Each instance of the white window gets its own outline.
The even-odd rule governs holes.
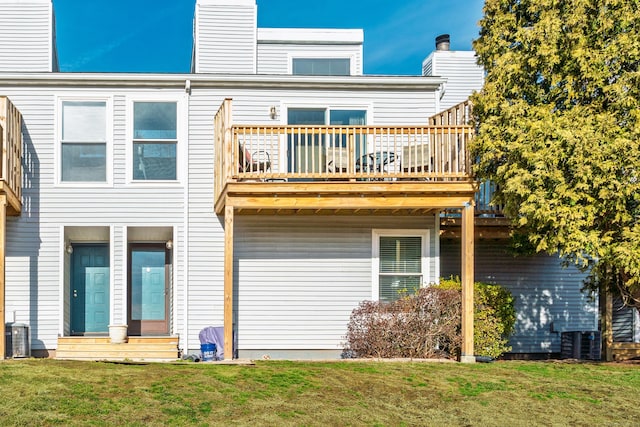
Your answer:
[[[382,301],[392,301],[406,295],[414,293],[429,280],[428,267],[429,254],[428,250],[429,234],[428,230],[373,230],[373,248],[372,252],[373,260],[373,298]]]
[[[292,58],[292,75],[335,76],[347,76],[351,74],[351,62],[350,58]]]
[[[133,153],[132,160],[133,180],[139,181],[150,180],[156,181],[160,180],[164,181],[177,179],[177,147],[178,137],[177,114],[177,102],[133,102]]]
[[[65,182],[107,182],[107,105],[106,101],[72,100],[64,100],[61,105],[60,148],[60,181]]]

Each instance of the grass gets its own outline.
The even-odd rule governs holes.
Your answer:
[[[255,366],[235,366],[193,363],[136,365],[30,359],[0,362],[0,421],[1,425],[140,425],[259,425],[296,426],[319,425],[415,426],[468,425],[551,426],[636,425],[640,416],[640,366],[621,364],[590,364],[555,362],[503,362],[469,365],[445,363],[373,362],[337,362],[333,363],[268,361],[257,362]]]

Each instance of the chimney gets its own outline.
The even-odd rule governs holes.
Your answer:
[[[436,50],[439,51],[449,51],[450,47],[450,35],[448,34],[443,34],[436,37],[435,42]]]

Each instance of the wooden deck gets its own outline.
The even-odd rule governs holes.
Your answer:
[[[178,336],[160,337],[129,337],[127,343],[113,345],[108,337],[83,337],[59,337],[55,358],[69,360],[107,360],[120,361],[124,360],[141,361],[171,361],[179,358],[178,345]]]
[[[2,157],[0,160],[0,193],[6,197],[6,214],[12,216],[19,215],[22,209],[22,133],[21,129],[22,125],[22,117],[20,113],[10,101],[7,97],[0,96],[0,145],[2,148]]]
[[[232,99],[225,99],[214,119],[214,212],[224,217],[225,240],[224,279],[224,316],[225,334],[224,355],[232,355],[233,311],[234,217],[241,214],[288,215],[333,215],[337,214],[356,215],[423,215],[453,209],[460,214],[462,246],[461,256],[463,292],[462,339],[461,361],[473,361],[473,278],[474,198],[479,186],[473,176],[469,145],[475,130],[469,123],[470,104],[466,103],[440,114],[424,126],[341,126],[263,125],[233,124]]]
[[[276,212],[281,213],[300,213],[304,210],[340,212],[348,213],[368,209],[375,211],[404,209],[422,214],[426,210],[459,208],[468,203],[473,203],[473,196],[478,188],[472,174],[468,145],[474,134],[474,128],[467,124],[411,126],[357,126],[233,125],[231,99],[226,99],[215,116],[215,183],[214,200],[216,213],[223,214],[227,204],[239,209],[236,213]]]
[[[0,319],[5,319],[5,259],[6,237],[6,215],[15,216],[20,215],[22,208],[22,117],[20,113],[7,97],[0,96],[0,145],[1,149],[0,164]],[[5,358],[5,339],[0,339],[0,360]]]

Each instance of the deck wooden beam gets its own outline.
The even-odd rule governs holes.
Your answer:
[[[315,196],[282,197],[277,196],[271,197],[229,197],[235,207],[245,209],[291,209],[296,211],[302,209],[331,209],[336,210],[357,208],[362,209],[439,209],[454,206],[462,206],[469,198],[464,196],[415,196],[411,197],[399,196],[371,196],[367,197]]]
[[[461,254],[462,307],[462,331],[461,362],[471,363],[475,362],[474,349],[474,327],[473,323],[474,311],[474,208],[472,199],[462,210],[462,231]]]
[[[234,246],[234,206],[227,204],[225,208],[224,227],[224,243],[225,247],[224,252],[224,359],[229,360],[233,359],[233,283],[234,279],[233,274]]]

